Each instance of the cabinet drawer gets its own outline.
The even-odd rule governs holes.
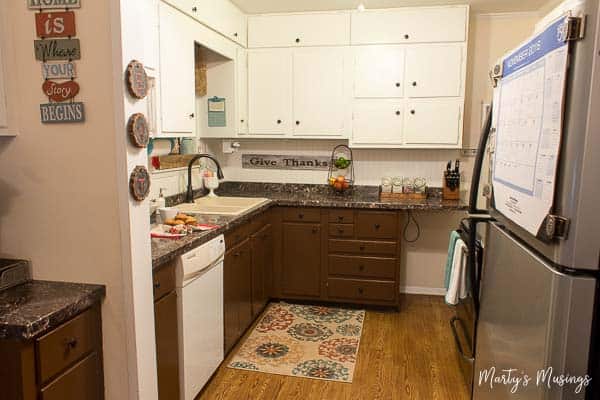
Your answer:
[[[329,255],[329,262],[328,269],[329,275],[359,276],[362,277],[386,279],[395,279],[397,259],[393,258],[362,257],[335,255]]]
[[[153,272],[153,287],[154,301],[156,301],[175,289],[175,262],[171,262],[161,267],[157,270]]]
[[[354,224],[333,224],[329,223],[329,237],[339,237],[352,238],[354,235]]]
[[[360,211],[357,215],[356,229],[358,238],[389,239],[393,239],[397,238],[398,230],[398,215],[394,212],[366,212]]]
[[[98,308],[93,308],[84,312],[78,316],[38,339],[36,343],[39,360],[38,366],[40,381],[45,382],[69,366],[99,345],[100,331],[100,326],[99,322],[100,318]]]
[[[392,255],[396,255],[397,246],[397,242],[368,241],[352,240],[329,239],[329,252],[334,253],[370,254]]]
[[[323,46],[350,45],[350,15],[346,13],[312,13],[310,14],[270,15],[252,16],[248,18],[248,48],[268,47]]]
[[[58,400],[75,399],[98,400],[103,399],[103,379],[99,356],[96,351],[75,365],[41,390],[40,400]]]
[[[291,222],[320,222],[320,209],[316,208],[284,208],[283,213],[283,220]]]
[[[329,211],[329,215],[328,218],[329,222],[336,223],[345,223],[345,224],[354,222],[354,211],[350,209],[335,209]]]
[[[372,281],[351,279],[328,278],[328,293],[329,299],[363,300],[393,302],[396,298],[395,282]]]

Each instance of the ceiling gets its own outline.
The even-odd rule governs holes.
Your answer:
[[[458,4],[470,4],[474,13],[494,13],[511,12],[538,11],[542,6],[554,0],[361,0],[242,0],[232,0],[235,4],[245,12],[250,14],[284,12],[298,12],[354,9],[362,2],[367,8],[391,8],[407,6],[424,6]]]

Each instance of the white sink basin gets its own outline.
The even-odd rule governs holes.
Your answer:
[[[226,197],[210,197],[206,196],[195,200],[195,203],[184,203],[177,206],[176,207],[180,212],[188,214],[198,214],[221,215],[236,216],[249,211],[262,205],[268,202],[269,200],[265,198]]]

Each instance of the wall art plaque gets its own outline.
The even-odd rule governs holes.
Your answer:
[[[129,118],[128,123],[127,129],[131,140],[134,145],[138,147],[143,148],[147,147],[149,140],[149,132],[148,123],[144,115],[140,113],[135,113]]]
[[[138,201],[142,201],[148,196],[150,189],[150,176],[146,167],[144,166],[136,166],[132,172],[130,178],[129,187],[130,185],[130,191],[133,198]]]
[[[314,156],[292,155],[275,155],[253,154],[242,154],[242,168],[247,169],[265,169],[288,170],[328,170],[331,157],[318,155]]]
[[[67,79],[76,78],[77,76],[76,68],[75,63],[71,62],[51,62],[47,63],[42,63],[42,75],[44,79]]]
[[[84,104],[80,102],[73,103],[49,103],[40,105],[41,121],[43,123],[76,123],[85,121],[85,115]]]
[[[77,60],[81,58],[79,39],[51,39],[47,40],[34,40],[34,47],[36,60],[42,61],[53,60]]]
[[[148,92],[149,87],[148,82],[148,78],[144,67],[142,63],[136,60],[132,60],[128,65],[126,73],[126,81],[128,89],[131,95],[136,98],[141,99],[145,98]]]
[[[35,13],[36,30],[37,36],[43,38],[66,37],[76,36],[75,17],[75,13],[71,11],[67,11],[65,12],[59,12]]]
[[[47,80],[43,83],[42,88],[45,95],[49,97],[53,101],[58,102],[62,102],[74,98],[79,92],[79,87],[78,82],[70,81],[59,83],[51,80]]]
[[[28,0],[28,8],[37,10],[42,9],[54,9],[77,8],[81,7],[81,0]]]

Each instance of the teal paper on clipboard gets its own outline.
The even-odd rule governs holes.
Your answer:
[[[208,100],[208,127],[226,127],[226,99],[215,96]]]

